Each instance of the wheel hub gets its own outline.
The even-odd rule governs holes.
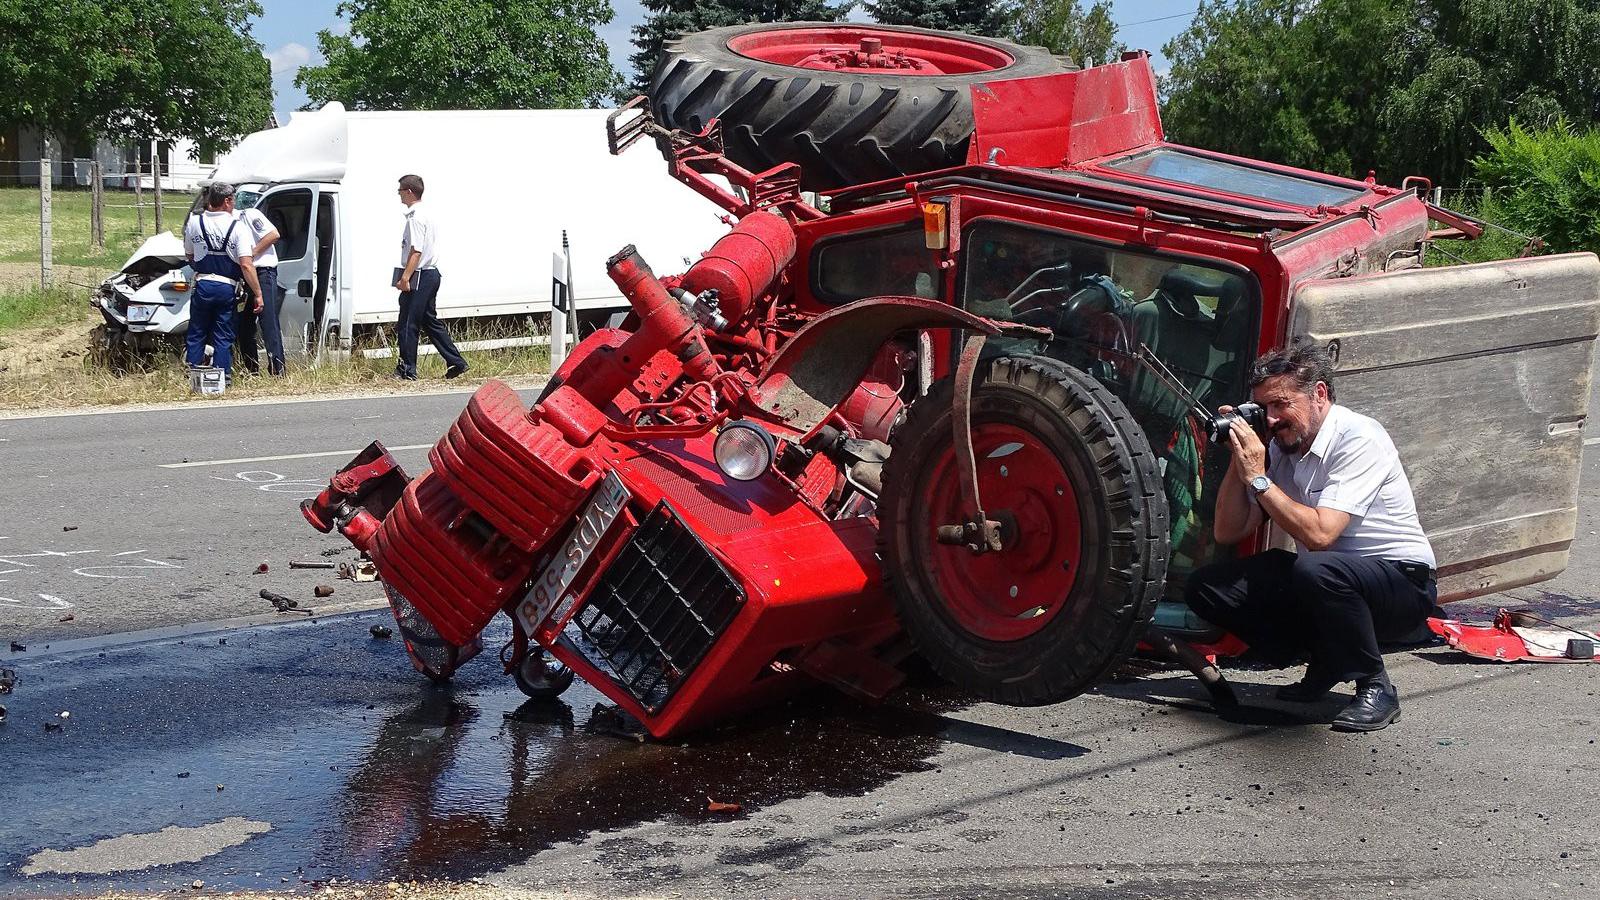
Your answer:
[[[1005,68],[1016,61],[1009,53],[985,43],[952,35],[939,35],[851,25],[832,25],[800,28],[777,28],[736,37],[726,43],[729,49],[748,58],[800,68],[834,71],[859,71],[908,76],[929,76],[977,73]]]

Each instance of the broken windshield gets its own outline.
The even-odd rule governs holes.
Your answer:
[[[1200,155],[1171,147],[1160,147],[1106,163],[1105,168],[1134,175],[1158,179],[1303,207],[1333,206],[1363,194],[1365,190],[1309,177],[1293,175]]]

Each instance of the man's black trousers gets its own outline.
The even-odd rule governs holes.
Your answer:
[[[456,348],[445,325],[436,314],[436,301],[442,278],[437,269],[422,269],[414,273],[414,290],[399,294],[399,312],[397,326],[400,358],[395,372],[403,378],[415,378],[417,374],[417,360],[419,331],[427,335],[449,368],[466,368],[466,362]]]
[[[1308,680],[1349,681],[1376,675],[1384,670],[1378,642],[1400,640],[1416,630],[1434,607],[1437,591],[1435,580],[1406,574],[1395,562],[1343,552],[1312,552],[1301,554],[1275,549],[1244,558],[1214,564],[1195,571],[1186,585],[1186,599],[1197,615],[1239,636],[1255,650],[1279,665],[1290,665],[1303,655],[1309,655]]]

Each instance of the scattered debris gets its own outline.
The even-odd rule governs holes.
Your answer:
[[[0,704],[0,724],[4,723],[6,719],[7,713],[6,707]]]
[[[371,582],[377,580],[377,573],[375,565],[370,558],[363,556],[352,562],[340,562],[337,568],[338,578],[360,582]]]
[[[711,813],[737,813],[742,811],[742,804],[735,802],[723,802],[717,801],[708,796],[707,811]]]
[[[389,639],[393,634],[393,630],[388,626],[380,623],[372,625],[369,631],[372,637],[376,639]]]
[[[70,711],[65,711],[65,710],[58,714],[59,718],[64,720],[69,719],[71,715]]]
[[[17,675],[15,670],[7,668],[0,668],[0,695],[10,694],[13,690],[17,681]]]
[[[263,588],[260,592],[261,598],[270,602],[280,612],[298,611],[309,615],[314,614],[312,610],[299,608],[298,601]]]
[[[269,565],[265,560],[264,562],[259,563],[255,570],[256,574],[266,574],[269,570]]]
[[[204,888],[205,884],[202,880],[196,879],[191,883],[191,887],[195,890],[199,890]]]
[[[184,771],[182,772],[176,773],[176,777],[180,779],[185,779],[190,777],[191,773],[188,771]]]
[[[309,560],[291,560],[288,565],[292,569],[336,569],[339,565],[331,561]]]
[[[221,792],[225,790],[225,786],[222,784],[216,784],[216,791]]]
[[[334,594],[335,590],[331,585],[320,584],[315,586],[314,591],[314,595],[319,598],[325,598]]]
[[[10,644],[10,651],[13,652],[18,653],[26,651],[27,647],[19,642],[11,641]]]
[[[78,530],[79,526],[73,525],[69,526],[63,526],[62,529],[63,532],[69,532],[73,531]]]
[[[69,613],[58,618],[58,623],[70,622],[75,620],[75,614]]]
[[[42,726],[45,733],[54,733],[61,732],[63,728],[62,724],[58,722],[47,722]]]

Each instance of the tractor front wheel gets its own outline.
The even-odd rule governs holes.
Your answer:
[[[519,689],[531,699],[546,700],[558,698],[574,681],[574,672],[562,663],[549,659],[541,649],[532,645],[512,674]]]
[[[1169,553],[1167,507],[1153,452],[1121,401],[1088,375],[1046,358],[1004,358],[981,365],[972,390],[971,425],[980,499],[987,517],[1001,523],[1002,549],[977,552],[965,545],[939,542],[939,526],[960,525],[970,513],[962,497],[954,437],[953,380],[947,378],[915,404],[893,440],[879,510],[884,567],[903,623],[922,654],[945,678],[987,699],[1019,706],[1059,702],[1087,690],[1128,654],[1145,631],[1162,591]]]

